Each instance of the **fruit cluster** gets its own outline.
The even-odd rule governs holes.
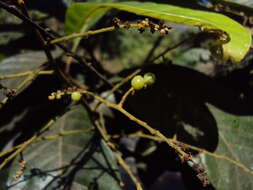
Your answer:
[[[152,73],[148,73],[144,74],[144,76],[138,75],[137,75],[134,77],[133,78],[131,81],[131,85],[135,90],[139,90],[143,89],[143,88],[154,84],[156,79],[155,75]]]

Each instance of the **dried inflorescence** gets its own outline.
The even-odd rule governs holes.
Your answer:
[[[197,174],[198,175],[196,175],[203,185],[204,187],[208,185],[209,183],[207,176],[207,173],[203,165],[203,164],[196,163],[193,159],[192,155],[189,153],[187,153],[181,160],[182,162],[186,162],[190,164],[193,169]],[[185,153],[187,150],[187,149],[183,144],[179,144],[179,146]]]
[[[119,18],[115,17],[116,18],[113,18],[112,22],[113,20],[113,24],[116,29],[120,28],[120,26],[121,20]]]
[[[197,163],[193,164],[193,166],[192,166],[195,171],[197,172],[197,176],[201,182],[202,182],[203,186],[207,186],[209,183],[207,176],[207,173],[203,165],[204,164],[195,164]]]
[[[128,30],[131,26],[131,25],[127,20],[124,24],[123,28],[127,29]]]
[[[23,175],[26,168],[26,161],[25,161],[22,159],[20,160],[18,166],[19,164],[19,170],[14,174],[16,175],[12,177],[16,180],[17,180]]]
[[[144,32],[146,27],[150,27],[150,23],[149,19],[146,18],[145,20],[141,20],[137,21],[138,29],[139,32],[142,33]]]
[[[55,91],[57,92],[52,92],[51,95],[48,96],[48,99],[51,100],[57,99],[61,99],[64,94],[65,96],[65,92],[60,90]]]
[[[162,35],[165,35],[169,33],[171,29],[172,28],[168,25],[161,22],[158,24],[155,23],[151,21],[147,18],[143,19],[145,20],[138,20],[137,23],[138,30],[141,34],[142,33],[144,32],[146,28],[150,28],[150,32],[153,33],[157,31]],[[126,29],[132,28],[130,27],[132,26],[127,20],[122,26],[121,24],[121,20],[119,18],[115,17],[112,21],[113,21],[113,26],[114,24],[115,29],[122,27]]]
[[[138,30],[141,34],[142,33],[144,32],[146,27],[149,27],[150,28],[150,32],[153,33],[157,31],[159,31],[161,35],[165,35],[168,34],[171,29],[172,28],[168,25],[161,22],[162,23],[156,24],[148,19],[147,17],[145,20],[140,20],[137,22],[138,26]]]
[[[14,89],[7,89],[5,93],[5,95],[9,98],[11,98],[15,96],[16,94],[16,90]]]
[[[146,27],[149,27],[149,21],[147,18],[144,20],[139,20],[137,21],[138,29],[139,32],[142,33],[144,32]]]
[[[10,89],[7,87],[1,84],[0,85],[0,89],[3,89],[3,92],[6,97],[11,98],[15,96],[16,94],[16,90],[14,89]]]
[[[57,90],[56,92],[52,92],[48,97],[49,100],[53,100],[58,99],[58,100],[62,98],[63,96],[72,94],[72,93],[78,89],[74,88],[69,87],[69,88],[62,90]]]

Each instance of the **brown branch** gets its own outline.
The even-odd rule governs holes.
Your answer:
[[[157,40],[155,42],[152,48],[151,48],[143,62],[143,64],[148,63],[150,59],[153,55],[156,49],[157,49],[164,38],[164,36],[159,36]]]

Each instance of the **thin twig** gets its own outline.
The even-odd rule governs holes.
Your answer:
[[[161,42],[164,38],[164,36],[159,36],[157,40],[155,42],[152,48],[148,53],[146,57],[143,62],[143,64],[148,63],[150,59],[153,55],[155,51],[159,46]]]
[[[33,140],[33,142],[42,141],[50,140],[54,140],[63,136],[73,135],[78,134],[86,133],[91,131],[95,129],[92,126],[91,128],[80,130],[68,130],[60,133],[56,135],[47,136],[39,137],[35,137],[37,138]],[[20,148],[25,143],[26,142],[22,143],[7,150],[2,152],[0,152],[0,157],[2,157],[9,153],[13,152],[15,150]]]
[[[46,43],[46,41],[42,35],[42,32],[37,29],[38,28],[33,27],[32,29],[33,29],[43,49],[47,57],[49,62],[53,65],[54,59],[51,52],[50,52],[49,48],[45,45]],[[23,0],[19,0],[17,1],[22,13],[29,19],[31,20],[30,15],[29,17],[28,11],[26,7],[25,2]]]
[[[66,74],[61,71],[58,64],[56,64],[52,54],[49,48],[46,44],[47,44],[47,42],[46,38],[42,35],[44,32],[42,32],[35,27],[31,28],[33,29],[44,51],[47,57],[48,61],[53,67],[53,68],[56,72],[60,79],[62,79],[66,82],[71,85],[73,84],[73,80],[71,80],[72,78],[68,76],[66,76]],[[31,20],[30,15],[29,17],[28,11],[26,7],[25,2],[23,0],[19,0],[18,3],[23,14],[25,16],[30,20]]]
[[[81,91],[82,93],[87,94],[92,96],[99,101],[103,103],[107,106],[116,110],[120,112],[128,118],[143,127],[151,133],[152,135],[157,136],[164,140],[168,145],[176,150],[183,158],[188,157],[190,156],[186,153],[178,146],[171,140],[166,137],[158,130],[153,129],[152,127],[145,122],[139,119],[125,110],[125,109],[120,106],[121,105],[111,103],[100,97],[91,92],[87,91]]]
[[[54,135],[39,137],[37,137],[34,141],[34,142],[41,141],[50,140],[54,140],[64,136],[73,135],[78,134],[87,133],[95,129],[92,126],[91,128],[80,130],[69,130],[58,133],[60,134]]]
[[[136,75],[141,72],[141,69],[138,69],[136,70],[132,73],[126,77],[121,80],[120,82],[115,85],[114,86],[108,93],[105,97],[106,100],[111,94],[112,94],[116,91],[123,85],[126,83]],[[102,102],[98,102],[94,108],[94,111],[96,111],[99,106],[101,103]]]
[[[97,128],[100,133],[102,137],[105,141],[106,143],[109,142],[111,137],[110,136],[107,132],[106,127],[104,125],[104,120],[103,115],[100,111],[99,114],[99,118],[98,122],[99,121],[97,125]]]
[[[20,147],[14,152],[3,161],[0,165],[0,169],[1,169],[14,158],[26,148],[35,141],[38,136],[44,132],[49,129],[49,128],[54,122],[53,118],[52,120],[51,120],[37,133],[32,137],[20,145]]]
[[[154,57],[154,58],[150,60],[150,63],[152,63],[158,59],[158,58],[162,57],[167,53],[170,51],[175,49],[187,42],[193,39],[193,37],[191,36],[189,37],[188,37],[184,39],[176,44],[174,44],[174,45],[167,48],[162,52],[158,55]]]
[[[128,165],[122,158],[120,155],[119,151],[117,150],[116,145],[112,142],[111,137],[107,132],[107,131],[103,123],[102,118],[103,118],[101,113],[100,116],[100,120],[101,122],[97,126],[98,129],[102,137],[105,141],[109,147],[111,147],[116,158],[118,162],[122,167],[128,174],[132,180],[135,185],[137,190],[143,190],[139,181],[134,175],[131,170],[131,169]]]
[[[25,87],[39,75],[39,71],[40,72],[44,69],[45,65],[42,66],[36,70],[34,71],[23,80],[18,86],[15,90],[15,94],[16,93],[20,91]],[[0,109],[8,102],[9,98],[10,97],[5,97],[2,101],[1,103],[0,101]]]
[[[91,31],[84,32],[80,33],[75,33],[65,36],[49,41],[48,44],[54,44],[70,40],[76,38],[83,37],[87,37],[89,36],[98,34],[108,32],[115,31],[113,30],[118,29],[113,26],[109,27],[108,27],[95,30]],[[138,24],[131,24],[128,26],[133,27],[138,27]],[[121,24],[120,23],[119,28],[124,28],[125,26],[125,24]]]
[[[123,105],[127,98],[130,94],[130,93],[134,92],[134,89],[131,87],[122,97],[119,103],[117,104],[121,107],[123,107]]]
[[[122,167],[128,174],[132,180],[135,185],[137,190],[143,190],[143,189],[140,182],[139,181],[134,175],[131,170],[131,169],[128,165],[122,158],[119,154],[120,153],[114,153],[115,156],[118,161],[118,162]]]
[[[33,71],[28,71],[26,72],[14,74],[12,74],[0,76],[0,80],[15,78],[17,78],[27,76],[33,74]],[[46,71],[42,71],[38,72],[38,75],[50,75],[54,73],[54,72],[53,70],[50,70]]]

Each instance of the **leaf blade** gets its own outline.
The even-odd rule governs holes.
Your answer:
[[[251,43],[251,35],[250,31],[245,28],[238,23],[227,17],[223,15],[215,13],[196,10],[169,5],[165,4],[149,3],[149,2],[144,3],[134,2],[110,3],[104,3],[92,4],[93,6],[97,6],[97,10],[100,8],[106,10],[106,8],[115,8],[120,10],[129,12],[134,13],[140,15],[147,16],[172,22],[190,25],[204,28],[208,30],[218,30],[225,31],[230,37],[230,41],[222,46],[223,53],[222,58],[225,61],[230,60],[235,63],[240,61],[244,58],[248,51],[250,47]],[[85,3],[75,3],[71,6],[79,6],[81,7],[90,6],[91,4]]]
[[[235,116],[224,112],[212,106],[209,106],[217,121],[219,128],[219,143],[215,153],[219,155],[223,155],[237,162],[242,164],[248,168],[252,171],[252,162],[253,146],[252,137],[253,129],[251,126],[252,121],[252,117],[248,116]],[[223,190],[232,188],[235,189],[242,189],[249,190],[253,188],[253,175],[233,164],[225,160],[221,160],[213,157],[204,155],[203,158],[203,163],[207,169],[208,173],[208,178],[217,189]]]

